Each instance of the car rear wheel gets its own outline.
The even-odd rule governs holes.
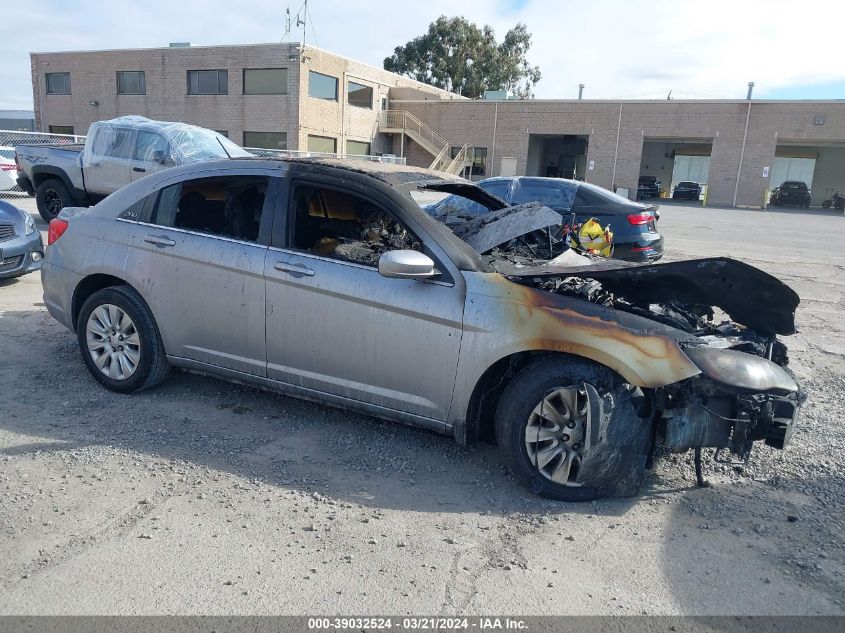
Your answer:
[[[591,456],[585,448],[589,402],[584,383],[592,384],[599,393],[609,391],[615,375],[608,369],[582,359],[562,360],[556,357],[535,362],[524,369],[510,382],[501,396],[496,413],[496,437],[505,461],[513,474],[523,485],[541,496],[567,501],[589,501],[603,496],[600,490],[580,484],[578,480],[579,469]]]
[[[127,393],[151,387],[161,382],[170,370],[158,329],[149,310],[136,292],[124,285],[100,290],[91,295],[82,306],[77,322],[77,335],[84,362],[94,377],[107,388],[116,392]]]
[[[41,183],[38,187],[36,193],[36,204],[39,212],[43,219],[49,223],[52,219],[56,218],[63,208],[74,205],[75,201],[63,182],[59,179],[51,178]]]

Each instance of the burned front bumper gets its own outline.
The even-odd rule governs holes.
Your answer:
[[[765,358],[734,350],[697,347],[684,350],[703,373],[662,391],[660,409],[666,447],[674,451],[685,451],[691,448],[704,447],[727,449],[732,453],[745,458],[749,455],[754,441],[763,441],[768,445],[781,449],[790,441],[805,394],[785,369]]]

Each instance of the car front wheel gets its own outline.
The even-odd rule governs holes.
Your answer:
[[[115,392],[128,393],[151,387],[162,381],[168,373],[169,367],[159,332],[152,315],[137,292],[125,286],[117,286],[100,290],[91,295],[82,306],[77,323],[77,335],[84,362],[94,377],[107,388]]]
[[[589,416],[589,395],[583,383],[593,385],[600,394],[609,390],[615,374],[603,367],[582,359],[564,360],[552,357],[533,363],[525,368],[511,381],[502,394],[496,413],[496,437],[505,461],[513,474],[523,485],[541,496],[567,501],[589,501],[603,496],[602,490],[579,484],[578,473],[591,456],[585,445]]]

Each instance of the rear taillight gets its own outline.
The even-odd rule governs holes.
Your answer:
[[[50,221],[48,231],[48,245],[52,245],[54,243],[61,237],[68,227],[68,221],[61,219],[55,218]]]
[[[648,213],[640,213],[636,214],[630,214],[627,216],[628,220],[631,225],[644,225],[648,223],[653,220],[653,216]]]
[[[18,169],[17,165],[16,164],[12,164],[2,163],[4,164],[0,164],[0,171],[17,171]]]

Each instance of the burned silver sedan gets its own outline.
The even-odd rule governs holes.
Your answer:
[[[636,494],[656,442],[676,452],[710,446],[747,457],[755,440],[783,449],[790,436],[803,395],[786,368],[786,349],[776,336],[794,333],[795,293],[772,276],[728,258],[645,265],[554,257],[526,238],[560,221],[560,215],[535,203],[512,208],[468,182],[421,169],[355,161],[239,159],[171,169],[134,182],[91,208],[68,208],[51,223],[43,278],[45,302],[50,313],[77,335],[82,357],[93,376],[108,389],[128,393],[159,384],[172,366],[200,371],[451,435],[464,446],[483,438],[495,439],[516,478],[536,493],[557,499],[578,500]],[[452,230],[423,213],[411,194],[423,190],[462,195],[487,206],[491,213]]]

